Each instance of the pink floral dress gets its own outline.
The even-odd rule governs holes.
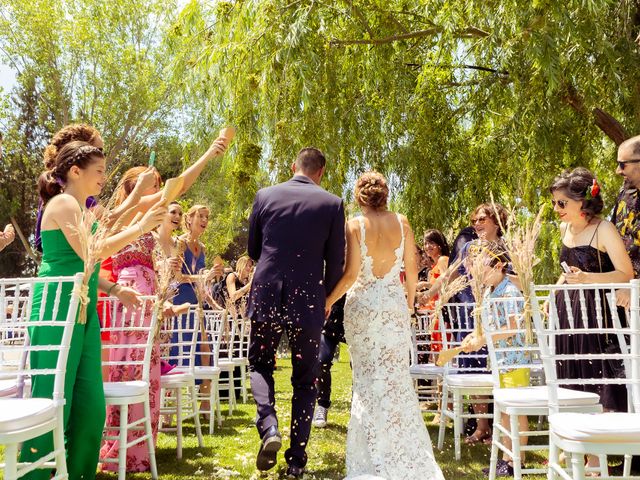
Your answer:
[[[156,295],[156,277],[153,262],[153,251],[156,243],[150,232],[113,256],[113,273],[119,285],[131,287],[143,295]],[[160,362],[159,345],[155,344],[153,348],[150,367],[150,399],[151,421],[155,444],[158,429],[160,400]],[[129,448],[127,452],[127,472],[139,472],[151,470],[146,442],[141,442]],[[141,380],[142,375],[141,366],[118,365],[109,367],[109,381]],[[110,360],[115,361],[123,361],[144,355],[140,349],[119,348],[110,350]],[[118,458],[119,441],[110,440],[103,443],[99,458]],[[117,435],[116,430],[109,431],[109,426],[118,426],[120,421],[119,407],[108,406],[107,411],[107,435]],[[143,404],[129,406],[128,418],[129,423],[143,417]],[[137,344],[146,341],[142,332],[130,334],[128,343]],[[118,471],[118,463],[107,463],[102,465],[102,469],[108,471]],[[129,432],[128,442],[143,435],[143,431]],[[119,333],[111,333],[111,342],[124,343],[118,337]],[[152,309],[146,309],[145,322],[151,322]],[[140,315],[140,311],[125,314],[129,316]],[[122,308],[115,315],[123,315]],[[115,325],[121,324],[119,318]]]

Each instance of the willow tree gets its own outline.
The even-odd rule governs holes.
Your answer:
[[[370,167],[383,171],[394,181],[397,202],[416,227],[458,227],[466,222],[468,210],[494,193],[498,200],[520,203],[533,211],[546,198],[546,187],[560,170],[582,164],[597,171],[609,202],[620,185],[613,175],[615,145],[640,128],[638,44],[640,4],[630,1],[470,1],[464,2],[395,0],[339,1],[295,0],[192,2],[185,7],[173,31],[175,46],[183,46],[176,65],[191,91],[207,90],[206,112],[213,118],[223,118],[239,127],[242,143],[261,145],[260,162],[254,162],[255,169],[269,172],[272,181],[285,178],[294,153],[303,145],[317,145],[325,150],[330,158],[327,185],[334,192],[347,194],[357,173]],[[244,209],[247,198],[235,198]]]

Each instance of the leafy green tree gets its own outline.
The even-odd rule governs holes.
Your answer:
[[[453,232],[467,223],[468,211],[494,193],[498,201],[520,204],[532,212],[547,198],[546,187],[562,169],[583,165],[592,168],[603,183],[609,203],[619,187],[611,160],[617,144],[640,127],[637,60],[640,14],[638,2],[618,1],[519,2],[515,0],[454,2],[445,1],[377,0],[321,2],[310,0],[257,0],[246,2],[191,2],[184,8],[172,32],[178,69],[192,88],[205,88],[209,93],[207,111],[236,124],[245,134],[243,141],[263,146],[263,156],[253,172],[267,171],[272,181],[286,179],[291,160],[302,145],[320,145],[331,159],[325,186],[336,193],[348,196],[354,180],[361,171],[373,168],[388,174],[396,193],[394,204],[409,216],[416,230],[436,226]],[[543,247],[546,262],[557,249],[557,237],[552,227]],[[554,274],[549,262],[542,276],[548,280]]]

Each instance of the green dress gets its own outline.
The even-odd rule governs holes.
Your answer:
[[[99,451],[106,412],[101,367],[101,349],[100,328],[97,313],[97,292],[99,269],[98,264],[89,282],[89,300],[86,324],[75,324],[68,358],[65,382],[65,404],[64,409],[65,441],[69,479],[94,479],[96,473]],[[84,271],[84,262],[71,247],[62,231],[58,229],[42,231],[43,258],[38,277],[68,276]],[[49,433],[25,443],[21,450],[21,461],[32,461],[53,449],[53,435]],[[60,341],[62,333],[59,328],[35,327],[30,332],[32,345],[49,344]],[[53,376],[36,376],[32,383],[32,397],[53,398]],[[55,368],[57,352],[32,352],[30,360],[35,367]],[[67,282],[62,290],[57,319],[62,320],[66,317],[72,285]],[[39,318],[42,300],[43,286],[38,284],[34,291],[31,319]],[[44,318],[51,318],[57,285],[50,285],[47,293]],[[51,474],[45,468],[29,474],[23,478],[48,480]]]

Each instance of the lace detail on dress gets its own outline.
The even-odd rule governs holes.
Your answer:
[[[353,371],[353,391],[351,413],[347,437],[347,479],[427,480],[444,478],[434,458],[430,439],[421,414],[418,401],[409,372],[409,360],[411,344],[410,322],[404,290],[400,278],[405,242],[404,229],[398,216],[402,231],[402,242],[395,252],[395,262],[391,269],[380,279],[373,274],[373,258],[369,256],[365,242],[365,229],[363,220],[359,218],[360,226],[361,267],[357,280],[347,295],[344,320],[346,338],[351,356]]]

